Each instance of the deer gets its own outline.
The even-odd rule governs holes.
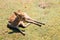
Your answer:
[[[41,28],[41,25],[45,25],[45,24],[40,22],[36,20],[31,18],[31,17],[26,14],[28,13],[23,12],[20,10],[16,11],[18,12],[13,12],[13,14],[9,17],[7,27],[12,30],[18,30],[18,32],[20,32],[24,35],[26,35],[22,32],[24,31],[19,30],[19,27],[25,28],[29,26],[30,24],[34,24],[40,26]],[[27,24],[24,24],[24,22],[27,22]]]

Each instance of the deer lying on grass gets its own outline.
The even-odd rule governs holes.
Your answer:
[[[33,24],[37,25],[41,27],[41,25],[46,25],[43,23],[41,23],[31,18],[25,13],[24,13],[19,10],[17,12],[13,12],[15,13],[11,15],[8,22],[7,27],[12,30],[19,30],[17,31],[22,33],[24,32],[20,31],[18,27],[26,28],[28,26],[32,23]],[[24,22],[28,22],[27,23],[25,26]]]

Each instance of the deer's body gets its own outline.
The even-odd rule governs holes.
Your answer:
[[[10,25],[8,28],[11,26],[13,28],[18,28],[18,26],[22,26],[24,28],[31,24],[32,23],[36,25],[41,26],[41,24],[44,25],[44,23],[41,23],[29,17],[26,13],[22,12],[19,10],[18,11],[13,13],[9,18],[9,19],[8,23],[9,21],[8,25]],[[25,22],[29,23],[26,25],[23,23]]]

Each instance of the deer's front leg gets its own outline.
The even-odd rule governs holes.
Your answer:
[[[19,27],[25,28],[29,26],[31,24],[29,23],[25,24],[23,23],[25,22],[21,21],[20,20]]]

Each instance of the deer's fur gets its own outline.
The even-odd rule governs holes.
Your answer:
[[[11,25],[7,28],[11,27],[13,28],[17,28],[18,30],[18,26],[20,26],[24,28],[25,28],[32,23],[33,24],[40,26],[45,24],[43,23],[41,23],[35,20],[30,17],[25,13],[19,10],[18,11],[13,13],[9,18],[8,25]],[[29,23],[27,25],[23,23],[25,22]]]

